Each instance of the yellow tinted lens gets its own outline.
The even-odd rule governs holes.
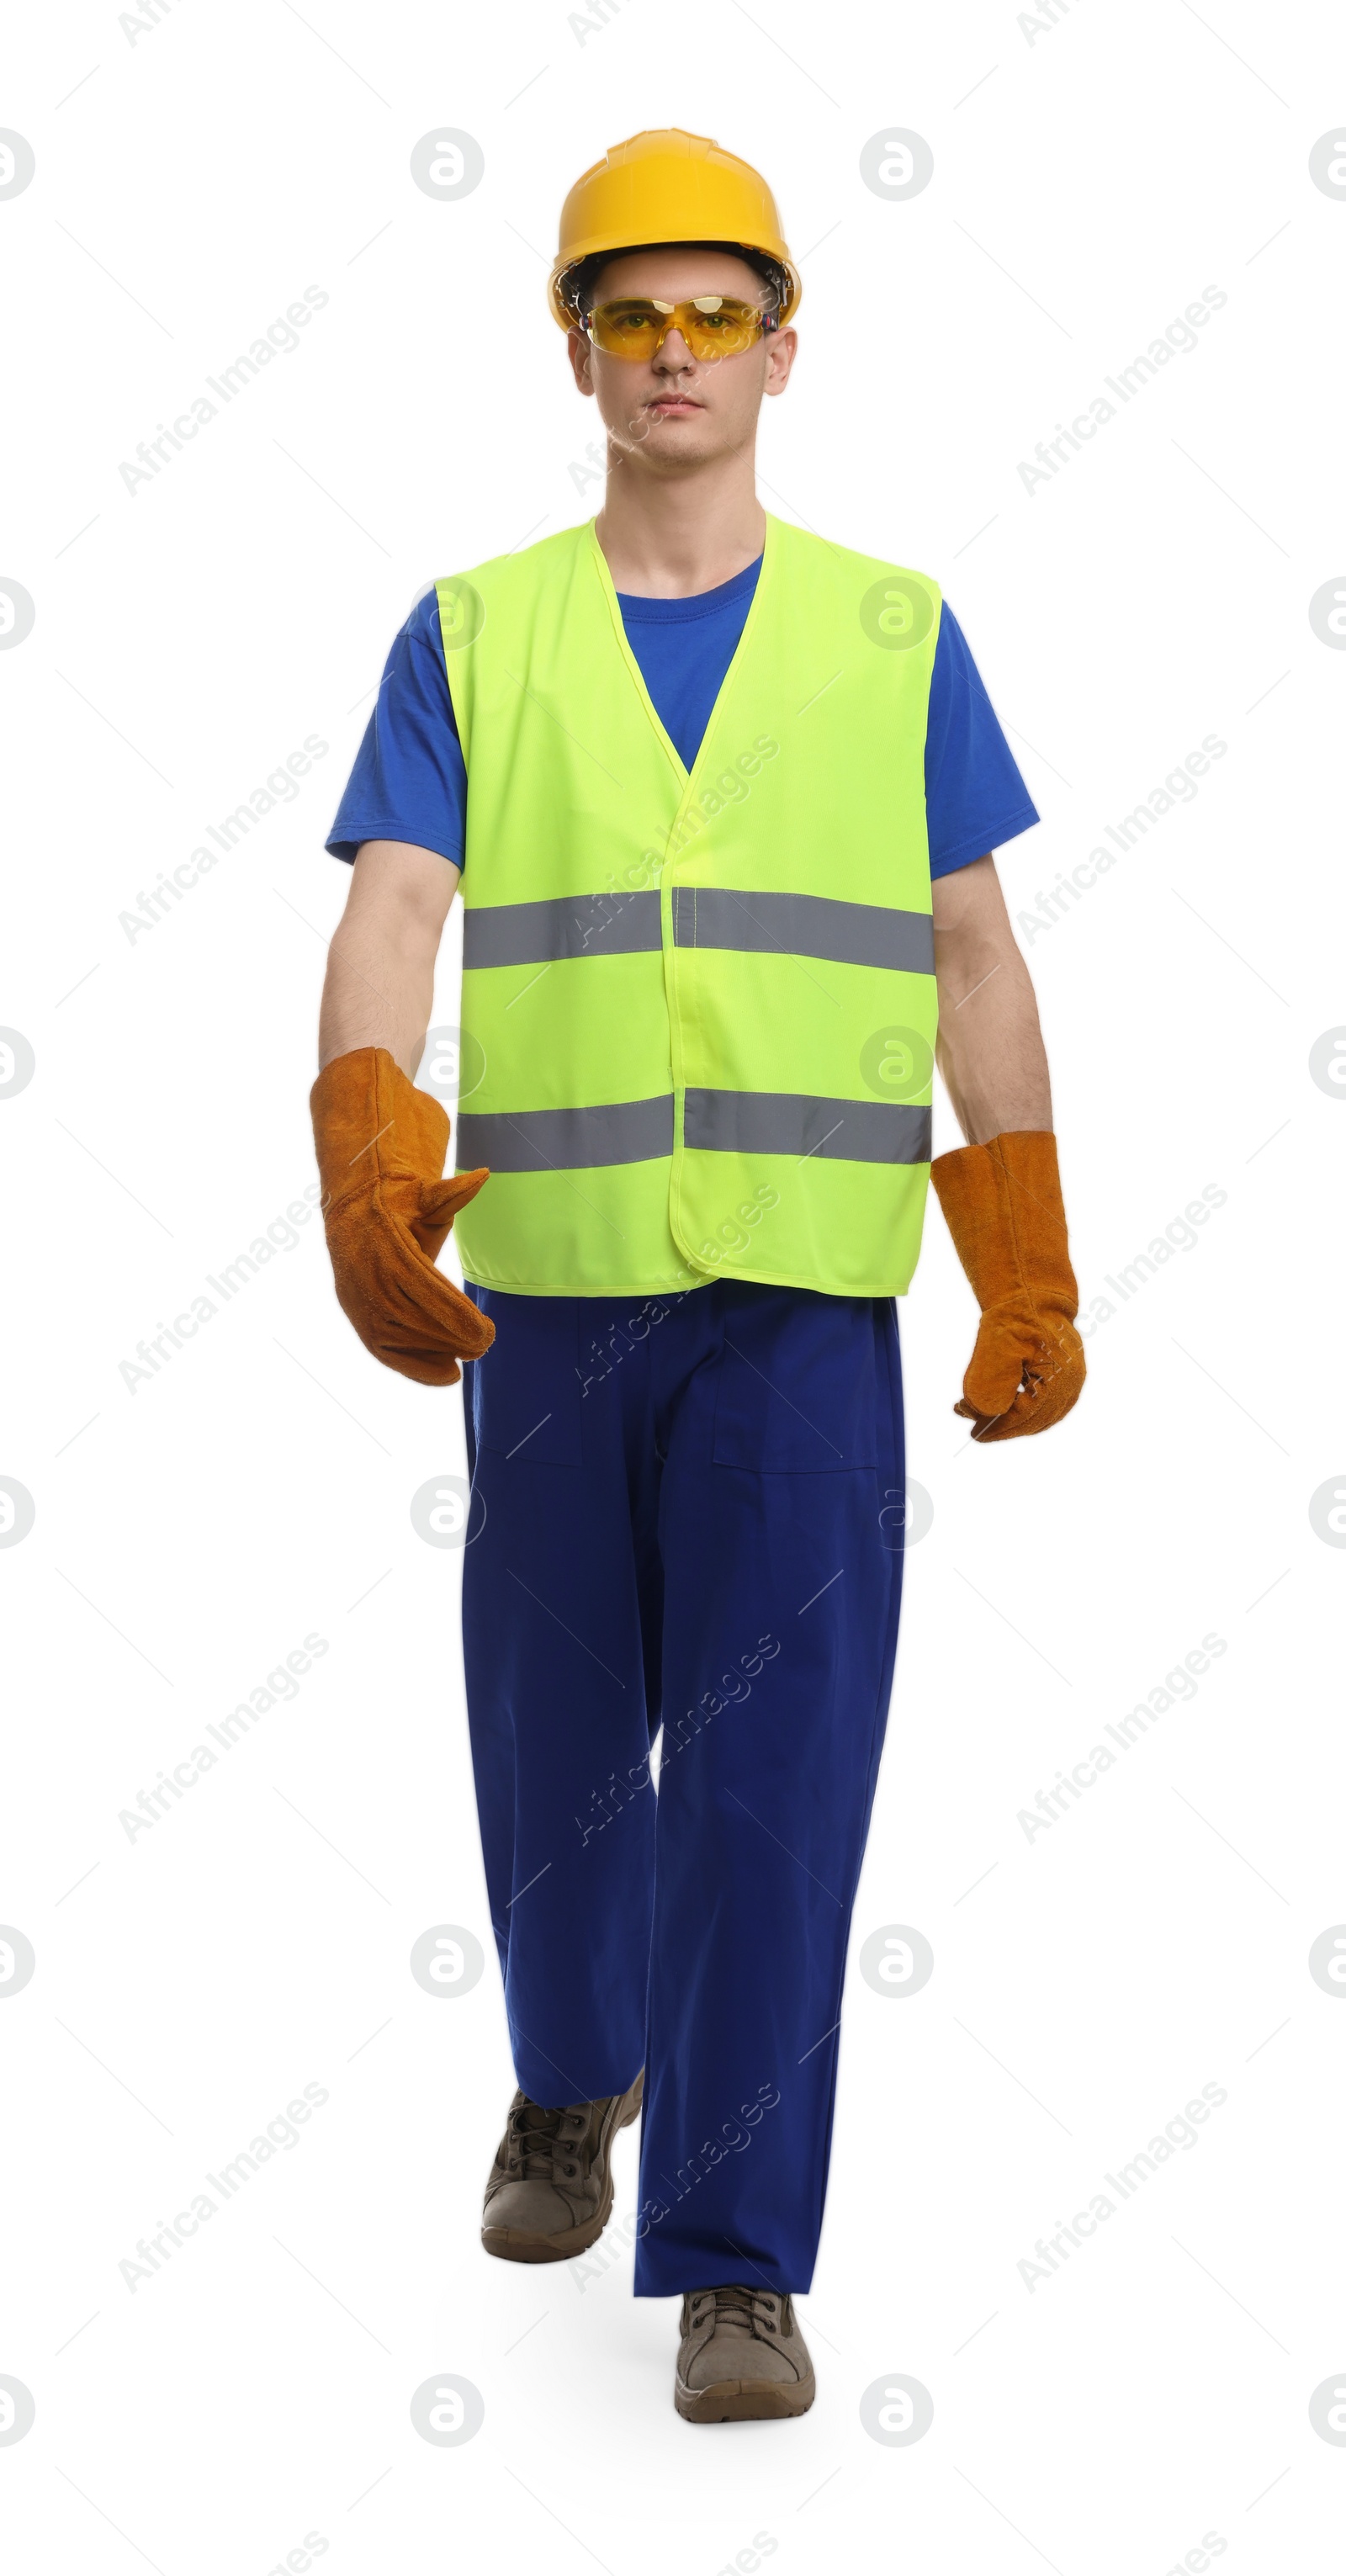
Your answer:
[[[761,317],[757,309],[736,299],[707,297],[693,300],[692,305],[678,308],[678,319],[693,353],[701,360],[738,354],[752,344],[760,334]]]
[[[653,353],[661,332],[666,327],[667,317],[648,301],[611,302],[595,308],[590,318],[590,333],[596,345],[610,353],[632,358],[645,357]]]

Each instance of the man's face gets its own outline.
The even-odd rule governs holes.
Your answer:
[[[571,360],[579,390],[594,395],[612,446],[649,470],[671,474],[696,468],[718,457],[752,448],[762,396],[782,392],[798,346],[793,328],[767,334],[735,357],[697,360],[675,327],[650,359],[633,360],[598,349],[577,329],[568,334]],[[671,305],[716,293],[760,306],[766,297],[763,281],[749,263],[727,252],[675,245],[630,252],[607,263],[594,282],[592,302],[650,297]]]

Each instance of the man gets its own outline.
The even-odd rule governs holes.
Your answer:
[[[474,1497],[463,1583],[465,1669],[480,1826],[519,2087],[487,2188],[482,2242],[505,2260],[562,2260],[594,2244],[612,2208],[612,2140],[644,2104],[635,2292],[683,2297],[674,2402],[692,2422],[802,2414],[815,2384],[792,2298],[809,2287],[825,2197],[846,1944],[891,1691],[902,1566],[904,1448],[895,1300],[915,1266],[928,1170],[934,1046],[967,1145],[933,1165],[936,1189],[983,1313],[959,1411],[980,1441],[1035,1432],[1070,1409],[1084,1377],[1038,1016],[988,853],[1037,819],[958,629],[931,581],[768,518],[754,488],[757,413],[790,380],[800,286],[765,182],[710,141],[674,131],[636,136],[583,176],[565,204],[551,293],[580,393],[596,400],[607,436],[607,492],[598,519],[437,585],[400,633],[329,847],[355,866],[324,995],[314,1121],[338,1298],[373,1353],[418,1381],[445,1386],[474,1360],[468,1439]],[[448,1119],[411,1081],[426,1034],[438,937],[460,880],[464,893],[463,1066],[455,1174],[442,1178]],[[465,1295],[434,1266],[456,1217]]]

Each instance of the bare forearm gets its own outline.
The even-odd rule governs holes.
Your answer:
[[[335,1057],[365,1046],[384,1047],[409,1077],[420,1060],[433,999],[433,960],[428,965],[419,949],[361,927],[342,928],[332,943],[321,1005],[319,1027],[319,1069]]]
[[[330,945],[319,1023],[319,1066],[365,1045],[385,1048],[408,1076],[413,1076],[420,1059],[433,1002],[435,963],[442,926],[460,872],[436,855],[404,844],[364,843],[355,863],[346,911]]]
[[[938,1066],[967,1142],[983,1143],[1001,1132],[1052,1129],[1050,1081],[1032,982],[1013,934],[990,858],[936,884],[936,969],[939,1003]]]

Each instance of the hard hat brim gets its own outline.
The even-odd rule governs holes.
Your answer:
[[[580,326],[581,316],[561,290],[568,275],[590,258],[604,253],[612,255],[698,238],[682,232],[671,232],[636,243],[625,237],[597,236],[568,251],[554,263],[549,280],[549,301],[555,319],[564,330]],[[735,243],[734,248],[771,259],[783,272],[788,286],[777,317],[780,328],[792,319],[802,298],[802,281],[783,244],[761,241]]]

